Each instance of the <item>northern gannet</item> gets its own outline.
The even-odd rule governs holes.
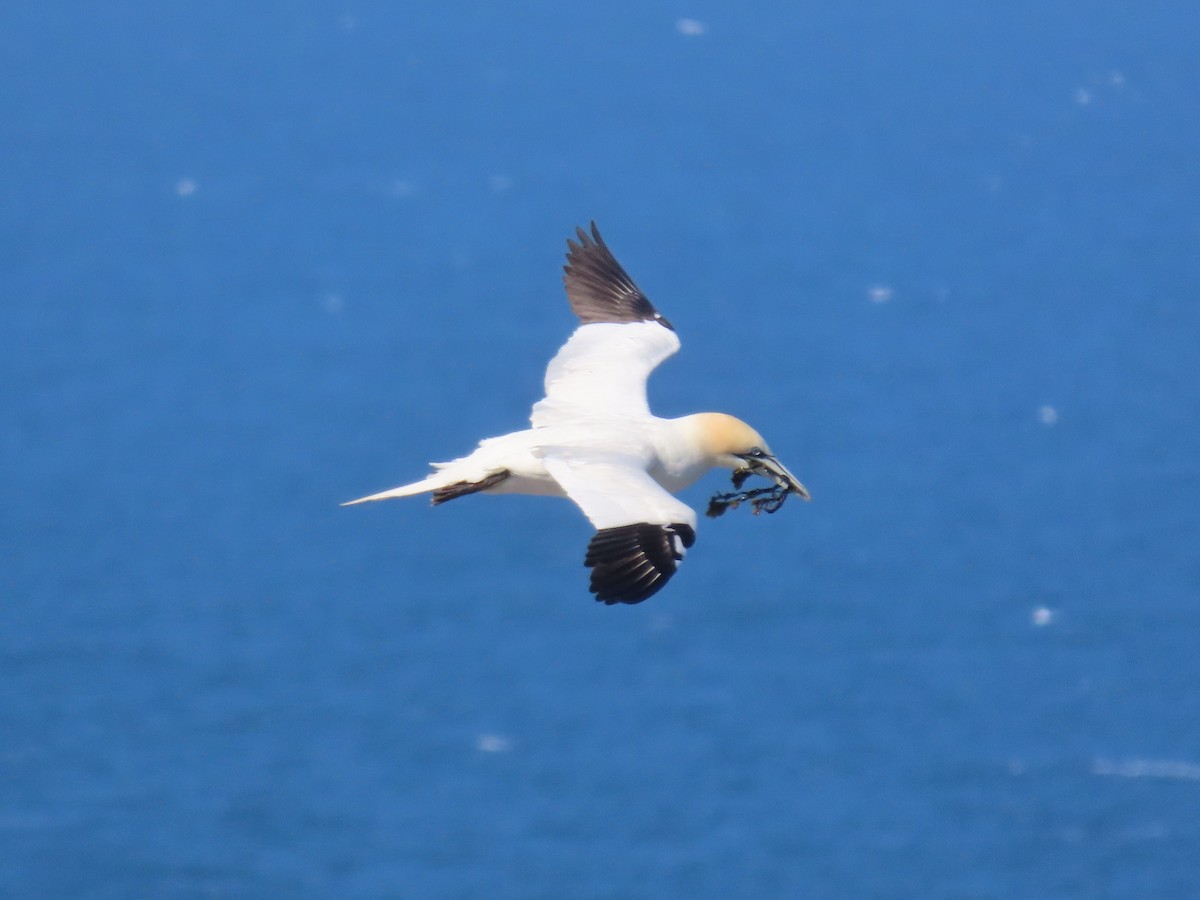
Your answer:
[[[809,500],[808,490],[779,462],[758,432],[732,415],[707,412],[667,420],[649,411],[645,382],[652,371],[681,347],[676,332],[614,258],[593,221],[590,234],[577,227],[578,242],[569,239],[563,280],[571,308],[582,322],[547,366],[544,397],[532,407],[531,428],[483,440],[470,455],[444,463],[431,463],[435,472],[418,481],[341,504],[345,506],[431,492],[433,505],[473,493],[565,496],[577,504],[596,529],[583,563],[591,569],[590,590],[605,604],[641,602],[664,587],[695,540],[696,512],[673,496],[716,466],[733,470],[735,488],[751,473],[773,478],[772,501],[755,501],[773,511],[790,492]],[[767,490],[714,497],[712,515]]]

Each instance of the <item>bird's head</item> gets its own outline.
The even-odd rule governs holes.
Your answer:
[[[807,500],[812,499],[807,489],[774,455],[761,435],[746,423],[732,416],[720,413],[704,413],[696,417],[702,441],[714,465],[733,469],[735,486],[740,487],[741,481],[751,474],[771,478],[779,485]]]

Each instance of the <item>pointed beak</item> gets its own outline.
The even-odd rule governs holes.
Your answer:
[[[788,469],[773,456],[760,456],[756,457],[744,457],[748,467],[755,474],[761,475],[772,478],[779,484],[787,487],[789,491],[798,495],[805,500],[811,500],[811,495],[807,489]]]

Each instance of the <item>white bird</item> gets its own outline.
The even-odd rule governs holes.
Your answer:
[[[450,462],[431,464],[435,471],[422,480],[350,501],[342,506],[431,492],[434,505],[475,492],[565,496],[577,504],[596,529],[587,549],[585,565],[591,569],[590,590],[605,604],[642,602],[666,585],[695,539],[696,513],[674,496],[715,466],[732,469],[736,488],[750,474],[766,475],[775,481],[767,508],[773,512],[790,492],[809,500],[808,490],[778,461],[757,431],[731,415],[710,412],[669,419],[655,417],[649,410],[645,384],[651,372],[681,347],[676,333],[613,257],[593,221],[590,235],[577,228],[578,243],[569,239],[564,284],[571,307],[582,323],[550,362],[545,375],[545,397],[532,406],[531,428],[481,441],[473,453]],[[710,515],[767,490],[715,497]]]

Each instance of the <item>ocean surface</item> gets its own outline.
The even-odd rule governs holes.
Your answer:
[[[1200,10],[1181,2],[686,3],[17,3],[0,10],[0,897],[24,898],[1196,898],[1200,891]],[[723,409],[751,422],[815,496],[756,519],[745,508],[701,524],[697,543],[670,587],[640,606],[606,608],[590,599],[582,559],[591,528],[569,502],[473,496],[432,510],[422,499],[341,509],[338,502],[412,480],[485,437],[523,427],[549,358],[575,326],[559,282],[566,237],[591,220],[684,341],[650,385],[660,415]],[[729,480],[716,473],[684,495],[698,509]]]

